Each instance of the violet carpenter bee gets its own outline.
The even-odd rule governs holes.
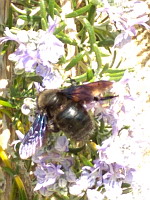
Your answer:
[[[87,140],[88,137],[92,132],[94,128],[93,118],[86,109],[84,105],[89,103],[95,101],[105,100],[113,98],[117,96],[111,96],[103,97],[102,94],[104,92],[112,86],[114,82],[106,81],[98,81],[95,82],[77,86],[72,86],[68,88],[60,90],[56,89],[50,90],[45,90],[38,95],[37,100],[37,105],[39,112],[35,120],[27,134],[25,136],[20,146],[19,153],[21,158],[25,159],[31,156],[35,153],[36,149],[42,146],[45,134],[48,130],[52,132],[57,132],[62,131],[70,138],[76,141]]]

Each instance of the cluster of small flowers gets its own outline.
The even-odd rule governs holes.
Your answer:
[[[122,137],[117,136],[117,137],[108,139],[103,142],[102,146],[98,146],[98,153],[99,155],[97,159],[93,161],[94,165],[93,167],[87,166],[83,167],[81,176],[77,179],[75,183],[71,183],[69,186],[69,192],[73,195],[80,196],[87,195],[87,199],[90,200],[105,199],[105,198],[113,200],[119,199],[123,194],[123,190],[127,190],[130,184],[132,187],[132,181],[138,165],[141,160],[141,154],[139,146],[135,141],[128,136],[128,134],[123,134]],[[122,188],[123,184],[128,184],[128,187]],[[138,157],[134,156],[138,153]]]
[[[40,190],[39,191],[40,193],[45,196],[51,196],[54,192],[58,192],[62,194],[62,195],[66,195],[68,193],[67,188],[69,183],[75,182],[76,178],[76,177],[71,168],[73,164],[73,160],[70,156],[65,156],[65,152],[69,151],[68,150],[68,141],[66,137],[67,136],[62,136],[58,137],[55,143],[54,147],[47,151],[47,154],[44,149],[39,149],[32,158],[32,161],[37,164],[37,166],[34,172],[34,176],[35,175],[37,179],[37,183],[34,189],[34,191]]]
[[[94,165],[93,167],[87,166],[83,167],[81,176],[77,179],[75,183],[70,183],[69,190],[72,195],[81,196],[86,195],[88,200],[106,199],[114,200],[125,199],[129,196],[125,191],[133,189],[133,191],[130,195],[130,199],[134,199],[135,195],[134,191],[138,192],[143,190],[149,192],[148,185],[148,179],[146,183],[140,180],[141,174],[137,174],[141,171],[143,172],[141,162],[144,167],[145,172],[144,174],[148,173],[149,165],[143,163],[143,158],[149,150],[150,141],[148,131],[149,133],[148,120],[146,115],[150,110],[148,105],[144,108],[148,99],[150,88],[149,83],[148,85],[150,70],[148,69],[142,69],[139,74],[138,72],[132,73],[125,72],[124,76],[118,83],[114,84],[112,91],[115,91],[119,96],[113,100],[113,102],[108,109],[95,110],[96,114],[97,113],[101,112],[103,118],[106,122],[112,126],[112,131],[113,135],[109,138],[104,141],[101,146],[97,145],[98,151],[98,158],[93,161]],[[142,194],[139,194],[141,200],[145,195],[143,191]],[[126,185],[128,187],[123,187]]]
[[[32,98],[25,98],[23,102],[23,105],[21,107],[21,111],[23,114],[28,116],[29,121],[33,122],[35,117],[33,116],[35,116],[36,104],[36,100]]]
[[[146,105],[147,100],[148,102],[148,97],[150,88],[148,83],[149,79],[149,72],[148,68],[144,68],[146,69],[140,69],[140,72],[131,73],[127,71],[124,74],[124,75],[120,81],[113,84],[113,87],[111,91],[117,93],[118,97],[113,99],[112,103],[108,109],[105,109],[101,111],[101,115],[103,116],[104,121],[108,122],[112,127],[112,131],[113,135],[118,135],[121,129],[125,128],[127,126],[129,127],[131,131],[130,135],[132,136],[132,132],[138,131],[139,129],[142,130],[144,126],[143,127],[143,122],[146,128],[147,127],[146,123],[141,120],[141,116],[146,117],[142,115],[147,111],[145,110],[149,110]],[[146,106],[146,108],[143,107]],[[144,108],[144,113],[143,111]]]
[[[72,195],[81,196],[85,195],[85,193],[86,193],[88,200],[92,200],[103,199],[107,198],[113,200],[111,199],[116,199],[120,197],[122,193],[123,189],[124,188],[121,188],[123,183],[127,183],[131,184],[134,169],[131,169],[125,166],[120,165],[116,163],[114,163],[108,164],[98,159],[94,161],[95,163],[93,167],[91,167],[87,166],[82,168],[82,173],[78,180],[74,183],[70,184],[69,190]]]
[[[124,3],[122,2],[121,6],[110,6],[107,0],[103,0],[104,6],[105,7],[97,9],[98,12],[105,12],[109,15],[110,21],[114,26],[117,30],[121,31],[121,33],[115,38],[114,47],[122,48],[124,45],[130,42],[132,37],[137,35],[137,31],[136,30],[135,25],[143,25],[146,29],[150,29],[150,26],[147,24],[145,23],[149,21],[149,17],[148,16],[149,10],[148,6],[145,2],[141,1],[125,1]]]
[[[119,95],[119,96],[113,99],[109,108],[107,109],[95,110],[95,114],[101,112],[103,119],[112,126],[112,136],[104,141],[101,146],[97,145],[98,153],[98,158],[93,161],[93,167],[85,166],[82,168],[82,172],[78,180],[70,168],[73,166],[73,158],[69,157],[64,157],[64,153],[68,151],[68,139],[64,136],[58,138],[53,148],[46,153],[42,150],[36,152],[36,153],[32,158],[33,162],[38,164],[34,173],[37,178],[37,184],[34,190],[39,190],[42,195],[49,196],[56,192],[66,195],[71,195],[81,197],[86,194],[88,200],[106,199],[114,200],[126,198],[128,194],[123,194],[124,191],[131,188],[122,186],[128,184],[135,189],[139,186],[139,182],[135,179],[138,179],[138,170],[144,154],[149,145],[149,138],[145,137],[145,140],[143,137],[148,132],[149,128],[143,127],[143,123],[148,126],[148,122],[145,124],[142,118],[146,119],[146,117],[142,111],[147,100],[150,89],[149,82],[149,69],[144,69],[140,71],[140,74],[125,72],[124,77],[118,82],[114,84],[112,91]],[[139,81],[143,78],[143,82]],[[145,133],[142,131],[145,129]],[[146,186],[144,189],[147,190]],[[145,110],[147,110],[146,106]]]
[[[16,41],[19,45],[15,52],[9,55],[9,60],[16,62],[15,67],[15,73],[18,74],[25,72],[29,72],[30,73],[35,72],[35,73],[43,78],[42,86],[47,89],[54,88],[58,88],[62,84],[62,80],[60,75],[57,70],[52,69],[54,68],[53,64],[57,63],[60,57],[64,56],[64,46],[62,42],[53,35],[56,26],[56,22],[54,21],[49,17],[49,29],[46,31],[40,30],[36,32],[37,31],[29,30],[30,31],[20,30],[16,33],[18,34],[12,34],[8,27],[7,29],[6,27],[5,34],[6,36],[1,38],[0,41],[1,43],[10,40]],[[39,84],[35,86],[39,87]],[[39,88],[37,89],[41,89],[43,88]]]
[[[143,145],[148,144],[144,141],[138,140],[133,133],[141,131],[144,125],[140,121],[139,113],[142,112],[139,105],[147,100],[142,98],[136,93],[137,79],[127,72],[123,78],[123,79],[114,85],[113,90],[119,97],[112,100],[112,104],[108,109],[100,110],[95,110],[95,114],[101,112],[103,119],[112,125],[112,130],[113,136],[103,142],[102,146],[98,146],[98,158],[93,161],[93,167],[86,166],[82,168],[82,175],[77,179],[71,168],[73,161],[71,157],[64,156],[68,149],[68,139],[64,136],[58,138],[53,148],[47,153],[41,149],[32,157],[33,162],[38,164],[34,173],[37,178],[37,183],[34,191],[39,190],[42,195],[49,196],[56,192],[64,194],[68,194],[67,187],[71,195],[80,196],[87,195],[88,200],[104,199],[106,197],[111,200],[116,199],[120,199],[123,190],[122,186],[125,182],[132,185],[133,179],[133,174],[136,173],[137,167],[142,159]],[[1,38],[0,41],[3,42],[10,40],[16,41],[19,45],[17,49],[9,58],[16,62],[15,71],[18,73],[23,71],[30,72],[34,72],[43,77],[43,86],[47,88],[59,87],[61,82],[60,76],[58,72],[53,70],[53,66],[64,53],[64,45],[52,34],[56,25],[53,21],[47,31],[19,31],[16,35],[12,34],[7,27],[5,32],[6,37]],[[115,25],[117,29],[122,31],[120,35],[116,38],[114,46],[119,47],[130,41],[131,37],[136,35],[135,24],[141,24],[148,28],[150,27],[144,22],[148,22],[147,7],[144,2],[130,2],[132,7],[121,10],[105,4],[105,8],[100,10],[100,12],[104,11],[108,13],[111,20]],[[146,94],[150,89],[147,87],[143,87]],[[129,129],[125,129],[126,125],[131,127]],[[56,84],[52,82],[56,80]],[[36,85],[38,89],[40,85]],[[145,125],[149,125],[148,121]]]

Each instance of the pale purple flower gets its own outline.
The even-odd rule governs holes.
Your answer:
[[[57,140],[54,147],[55,147],[56,150],[62,152],[67,152],[68,150],[68,142],[69,144],[67,137],[65,136],[60,136]]]
[[[37,58],[42,61],[43,65],[47,65],[47,63],[57,63],[59,58],[63,56],[64,54],[64,48],[63,43],[52,34],[53,33],[48,32],[43,34],[42,35],[38,42],[37,49]]]
[[[61,76],[57,70],[53,70],[51,63],[49,66],[44,66],[43,68],[43,65],[39,64],[38,65],[36,69],[36,72],[38,75],[43,77],[42,84],[42,85],[39,83],[35,83],[36,88],[39,92],[44,90],[45,89],[52,89],[59,88],[61,85],[63,81]]]
[[[135,171],[134,167],[137,167],[139,163],[134,160],[136,150],[139,153],[139,149],[135,142],[129,136],[128,141],[124,136],[121,141],[121,143],[118,137],[118,141],[116,144],[115,141],[116,137],[112,137],[105,141],[103,143],[101,147],[99,147],[98,154],[99,152],[99,157],[95,160],[92,162],[94,163],[93,167],[87,166],[86,166],[82,168],[82,172],[80,176],[76,181],[75,183],[70,184],[69,189],[70,193],[73,195],[80,196],[87,195],[88,199],[92,199],[91,195],[96,199],[97,199],[97,197],[102,195],[99,188],[103,188],[104,193],[103,194],[104,196],[109,198],[112,199],[118,198],[122,193],[122,184],[125,183],[132,184],[133,178],[133,173],[137,172]],[[88,189],[89,190],[93,189],[93,187],[96,192],[96,196],[95,197],[91,194],[90,196]],[[134,147],[127,149],[127,146],[131,146],[131,145]],[[114,194],[114,198],[110,198],[112,194]],[[120,142],[121,144],[118,143]],[[131,154],[131,159],[130,157]],[[94,190],[93,193],[94,195]]]
[[[61,192],[59,191],[65,192],[66,188],[69,183],[75,182],[76,178],[75,174],[74,173],[71,169],[71,168],[73,164],[73,158],[65,155],[65,152],[68,151],[68,141],[66,137],[67,136],[62,136],[58,137],[54,145],[51,149],[48,148],[47,150],[42,148],[37,151],[33,157],[32,155],[32,161],[38,164],[34,173],[37,178],[37,182],[36,186],[34,190],[39,190],[40,193],[45,196],[49,196],[53,194],[55,192]]]
[[[33,156],[32,157],[32,161],[37,164],[39,164],[43,162],[43,158],[45,160],[44,158],[46,158],[44,157],[48,155],[46,154],[45,156],[45,152],[44,148],[41,148],[37,149],[37,150]]]
[[[74,163],[74,159],[73,158],[68,156],[69,157],[66,156],[65,158],[60,161],[62,162],[60,162],[64,169],[67,171],[71,168],[69,167],[72,167]]]
[[[86,191],[89,187],[88,177],[84,176],[85,177],[81,176],[80,178],[76,180],[76,182],[69,185],[69,193],[72,195],[79,196],[83,196],[86,192]]]
[[[120,198],[122,194],[121,182],[120,185],[118,182],[114,182],[113,184],[113,188],[112,185],[107,184],[106,186],[105,184],[105,190],[106,190],[103,195],[105,196],[105,198],[112,200],[116,200]]]
[[[20,144],[24,138],[24,134],[22,133],[18,130],[15,131],[19,139],[12,142],[11,145],[12,146],[14,146],[14,150],[16,151],[16,146],[19,142]]]
[[[55,89],[60,87],[63,81],[62,77],[61,76],[58,72],[59,71],[54,70],[56,71],[54,71],[50,73],[46,76],[43,78],[42,83],[42,87],[46,89]]]
[[[66,180],[71,183],[76,181],[76,176],[72,170],[70,169],[66,171],[65,172]]]
[[[136,103],[135,105],[136,99],[137,97],[132,93],[130,91],[129,85],[132,80],[132,75],[127,72],[125,72],[125,73],[121,80],[113,84],[113,88],[112,86],[111,92],[118,96],[112,99],[109,106],[104,108],[100,106],[99,107],[95,107],[95,114],[98,115],[99,115],[100,112],[100,117],[103,118],[104,122],[106,122],[111,125],[112,129],[112,134],[114,135],[118,135],[119,131],[124,127],[126,126],[130,126],[133,122],[135,118],[135,112],[134,114]]]
[[[6,28],[5,35],[7,36],[0,38],[1,43],[9,40],[13,40],[17,42],[19,45],[18,49],[12,54],[10,56],[11,60],[13,60],[16,62],[22,62],[26,71],[27,63],[29,60],[33,60],[33,63],[37,65],[40,64],[48,66],[51,63],[57,63],[60,57],[64,56],[64,46],[62,42],[56,38],[53,34],[53,28],[49,27],[50,28],[46,31],[40,30],[38,32],[29,30],[29,31],[22,30],[17,32],[17,35],[11,33],[9,29],[10,28]]]
[[[54,21],[49,15],[48,17],[48,22],[49,26],[48,31],[53,33],[54,32],[57,25],[57,20],[58,22],[57,16]]]
[[[34,82],[34,85],[36,89],[38,92],[42,92],[45,88],[41,86],[42,85],[38,82]]]
[[[59,137],[58,137],[53,147],[52,146],[50,150],[48,147],[47,152],[45,148],[45,150],[40,149],[36,151],[34,155],[32,157],[33,162],[40,164],[40,163],[55,162],[59,163],[64,166],[63,167],[68,169],[72,166],[73,162],[71,157],[67,156],[64,156],[64,153],[68,151],[68,140],[66,136],[61,136]]]
[[[36,108],[36,103],[35,99],[29,98],[25,98],[22,107],[21,105],[21,110],[24,115],[29,115],[30,113],[30,115],[34,114],[34,112]]]
[[[119,165],[126,166],[129,168],[134,168],[136,169],[140,163],[141,158],[142,154],[140,151],[141,151],[141,147],[140,145],[135,138],[129,136],[129,134],[127,130],[123,132],[122,133],[120,136],[111,137],[103,142],[101,148],[100,146],[98,151],[99,155],[99,159],[102,161],[107,163],[108,164],[115,163],[115,162],[119,164]]]
[[[40,76],[45,77],[49,76],[53,71],[52,66],[53,68],[52,64],[46,65],[44,66],[43,64],[39,63],[38,63],[36,67],[36,71],[35,69],[36,74]]]
[[[63,166],[57,164],[49,163],[41,163],[43,164],[38,164],[34,173],[37,179],[37,183],[34,189],[35,191],[38,190],[39,190],[39,192],[45,196],[49,196],[53,193],[55,192],[59,192],[63,189],[61,188],[66,188],[68,184],[76,181],[76,177],[72,170],[70,168],[67,170],[64,169]],[[50,192],[47,192],[48,191]]]
[[[87,166],[86,166],[82,168],[82,172],[81,175],[74,183],[70,184],[69,189],[70,194],[78,196],[83,196],[86,192],[88,189],[92,189],[94,187],[98,188],[96,187],[102,186],[102,174],[100,168],[93,167]]]
[[[17,35],[11,33],[8,27],[7,26],[4,32],[6,36],[7,37],[1,37],[0,39],[0,43],[1,43],[11,40],[15,41],[19,43],[20,43],[19,39],[18,39]]]
[[[114,46],[118,46],[116,47],[121,48],[126,44],[130,42],[132,38],[131,37],[128,33],[128,31],[125,32],[125,31],[121,33],[116,37],[114,42]]]
[[[46,196],[44,197],[50,196],[55,192],[53,191],[57,188],[56,187],[55,185],[52,185],[48,187],[41,187],[40,190],[39,190],[41,195]]]
[[[117,163],[113,163],[109,165],[109,171],[103,175],[103,181],[104,185],[110,184],[108,185],[111,186],[113,189],[115,186],[115,184],[119,184],[117,185],[121,188],[122,181],[125,179],[125,170],[124,166],[118,165]]]
[[[97,187],[103,185],[103,186],[105,190],[105,196],[110,197],[110,192],[112,196],[112,192],[114,195],[114,196],[118,196],[122,194],[122,184],[125,183],[131,184],[133,179],[133,172],[135,172],[135,170],[126,166],[125,167],[125,162],[124,165],[117,164],[116,162],[109,164],[107,164],[107,159],[106,162],[102,162],[102,161],[97,159],[95,162],[94,168],[98,169],[96,170],[100,172],[101,172],[96,178],[97,181],[98,179],[99,178],[97,177],[102,176],[102,183],[100,184],[97,183]]]
[[[110,197],[110,193],[114,192],[114,196],[121,195],[122,193],[122,183],[131,183],[132,179],[132,173],[134,170],[117,164],[117,163],[108,164],[98,159],[94,161],[95,163],[93,167],[91,167],[87,166],[82,168],[82,172],[80,177],[73,183],[69,185],[69,190],[70,194],[77,196],[82,196],[86,194],[88,199],[92,199],[93,195],[93,199],[97,199],[99,197],[105,196]],[[103,188],[104,194],[101,193],[100,188]],[[88,192],[92,190],[92,195]],[[94,191],[96,192],[94,196]]]
[[[106,173],[103,176],[103,181],[106,192],[105,190],[105,196],[107,196],[107,197],[115,200],[117,197],[119,200],[119,196],[123,195],[122,194],[122,187],[121,189],[122,183],[126,183],[131,184],[133,177],[132,173],[136,170],[132,169],[116,164],[118,163],[113,163],[109,165],[110,171]]]
[[[14,70],[16,74],[20,74],[24,72],[29,72],[33,73],[34,72],[43,77],[43,87],[48,89],[53,87],[55,88],[59,87],[62,83],[62,79],[58,71],[53,69],[53,64],[57,63],[59,60],[64,54],[64,44],[52,34],[56,26],[56,22],[54,22],[49,16],[49,21],[50,27],[45,31],[41,30],[37,31],[38,32],[34,31],[28,30],[30,31],[20,30],[16,33],[18,34],[14,34],[10,32],[9,28],[6,28],[5,33],[6,36],[1,38],[0,41],[2,43],[7,41],[10,40],[16,41],[18,43],[18,47],[15,52],[9,55],[9,59],[15,62],[15,68]]]
[[[37,183],[35,188],[34,189],[35,191],[41,189],[43,187],[48,187],[50,185],[54,184],[64,172],[61,170],[61,166],[59,165],[55,165],[51,163],[47,163],[49,164],[45,164],[37,166],[35,171],[34,173],[37,178]]]
[[[102,192],[95,189],[88,189],[87,192],[87,200],[103,200],[104,199],[104,195],[101,193]]]
[[[101,12],[105,12],[109,15],[110,21],[115,26],[117,30],[121,31],[121,33],[117,36],[115,40],[114,47],[118,47],[120,48],[124,45],[131,41],[132,36],[136,36],[137,34],[137,32],[135,28],[135,25],[140,24],[138,25],[143,25],[147,30],[148,28],[149,30],[150,26],[145,23],[149,21],[148,12],[148,6],[145,2],[139,1],[134,1],[122,3],[122,5],[117,7],[115,6],[110,6],[107,0],[103,0],[104,6],[104,8],[101,8],[96,11]]]

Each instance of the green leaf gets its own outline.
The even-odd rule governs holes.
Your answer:
[[[38,22],[36,21],[40,22],[41,21],[41,17],[39,16],[31,16],[23,15],[19,15],[18,17],[23,20],[27,21],[31,21]]]
[[[0,108],[0,112],[5,114],[6,115],[11,119],[12,119],[12,116],[11,112],[8,111],[8,110]]]
[[[26,14],[26,10],[23,10],[19,8],[12,3],[11,2],[11,6],[14,12],[22,14]]]
[[[79,156],[84,166],[91,166],[92,168],[93,165],[86,157],[80,154]]]
[[[47,24],[44,18],[41,18],[41,21],[42,29],[45,30],[47,29]]]
[[[81,15],[85,13],[91,8],[92,4],[88,4],[88,5],[81,8],[77,10],[72,12],[72,13],[67,14],[65,17],[68,18],[76,17]]]
[[[110,74],[112,73],[105,73],[107,74],[105,75],[110,77],[110,80],[118,81],[123,77],[124,73]]]
[[[133,190],[133,188],[131,186],[130,188],[123,190],[122,189],[122,194],[127,194],[132,192]]]
[[[83,82],[87,81],[87,73],[84,73],[84,74],[74,77],[73,80],[75,80],[77,82]],[[66,82],[70,82],[70,78],[69,80]]]
[[[110,64],[109,68],[112,68],[114,64],[116,59],[116,54],[117,56],[116,51],[115,49],[114,53],[111,64]]]
[[[62,33],[60,33],[55,36],[63,42],[63,43],[72,45],[76,46],[77,44],[77,42],[76,41],[71,39],[65,34],[61,32]]]
[[[108,64],[106,64],[106,66],[102,69],[104,70],[102,70],[104,74],[105,72],[105,75],[110,77],[110,80],[118,81],[123,77],[125,70],[126,69],[111,69],[109,68],[108,70]],[[101,74],[102,75],[102,71]]]
[[[102,77],[102,74],[106,72],[108,70],[109,66],[108,64],[105,64],[101,72],[100,73],[100,77]]]
[[[12,15],[13,15],[12,11],[12,7],[10,7],[9,10],[8,14],[9,14],[6,26],[10,28],[9,29],[12,27],[13,23],[13,19]]]
[[[39,200],[39,196],[40,195],[36,194],[35,195],[33,198],[33,200]]]
[[[50,15],[53,20],[54,18],[54,5],[55,1],[53,0],[48,0],[48,10]]]
[[[115,78],[122,78],[122,77],[124,74],[125,70],[120,70],[120,72],[117,72],[116,70],[116,73],[114,69],[114,73],[112,70],[109,70],[105,73],[107,77],[108,75],[111,79],[112,77]]]
[[[19,199],[22,200],[27,200],[28,199],[27,196],[26,192],[25,187],[22,180],[21,179],[18,175],[15,175],[14,178],[17,185],[19,192],[19,196],[20,194]]]
[[[3,167],[3,170],[8,174],[13,177],[15,177],[13,176],[17,173],[13,171],[14,170],[8,167]]]
[[[0,55],[4,55],[6,52],[8,48],[10,43],[12,42],[10,41],[6,41],[8,42],[4,42],[6,43],[4,44],[2,49],[0,53]]]
[[[69,148],[69,152],[72,153],[76,154],[83,150],[85,147],[85,145],[82,146],[78,148]]]
[[[54,6],[56,10],[60,13],[62,12],[62,8],[55,2],[54,1]]]
[[[0,100],[0,105],[11,108],[15,108],[15,106],[8,102],[3,100]]]
[[[78,64],[78,62],[82,60],[83,56],[85,55],[85,51],[81,51],[83,52],[78,53],[71,61],[66,67],[65,70],[68,71],[69,70],[77,64]]]
[[[62,195],[62,193],[60,192],[58,192],[54,194],[55,199],[54,197],[54,199],[61,200],[70,200],[70,197]]]
[[[80,19],[81,23],[83,23],[85,27],[88,32],[89,36],[89,42],[91,47],[91,51],[93,51],[93,46],[96,41],[96,39],[94,29],[92,25],[90,23],[86,18],[80,18],[79,21]]]
[[[44,0],[40,0],[40,11],[42,19],[41,20],[42,25],[42,29],[45,30],[48,28],[47,17],[46,6]]]
[[[28,76],[28,74],[25,78],[26,81],[29,82],[37,82],[41,83],[42,81],[42,77],[40,76],[35,75],[31,76]]]
[[[108,39],[106,40],[100,41],[98,44],[98,46],[102,47],[100,46],[106,47],[110,47],[114,45],[114,40]]]
[[[93,44],[93,51],[95,52],[97,64],[98,64],[98,69],[97,67],[96,73],[99,74],[100,68],[101,70],[102,64],[101,53],[97,45],[98,44]]]
[[[94,5],[93,4],[90,8],[88,15],[88,20],[92,26],[94,23],[94,21],[96,13],[96,6]]]
[[[86,72],[87,76],[87,81],[90,81],[94,76],[93,69],[88,69],[87,74]]]
[[[107,75],[112,78],[112,77],[115,78],[120,77],[120,78],[125,74],[123,73],[119,73],[113,74],[109,73],[105,73],[106,75],[107,77]]]
[[[121,74],[125,72],[125,69],[109,69],[108,68],[107,73],[113,74],[117,74],[121,73]]]
[[[55,30],[53,34],[55,35],[59,33],[65,29],[66,25],[63,21],[61,24],[60,22],[60,26],[57,28]]]

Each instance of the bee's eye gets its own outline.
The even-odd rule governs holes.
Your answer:
[[[93,100],[95,101],[99,101],[99,98],[95,96]]]

